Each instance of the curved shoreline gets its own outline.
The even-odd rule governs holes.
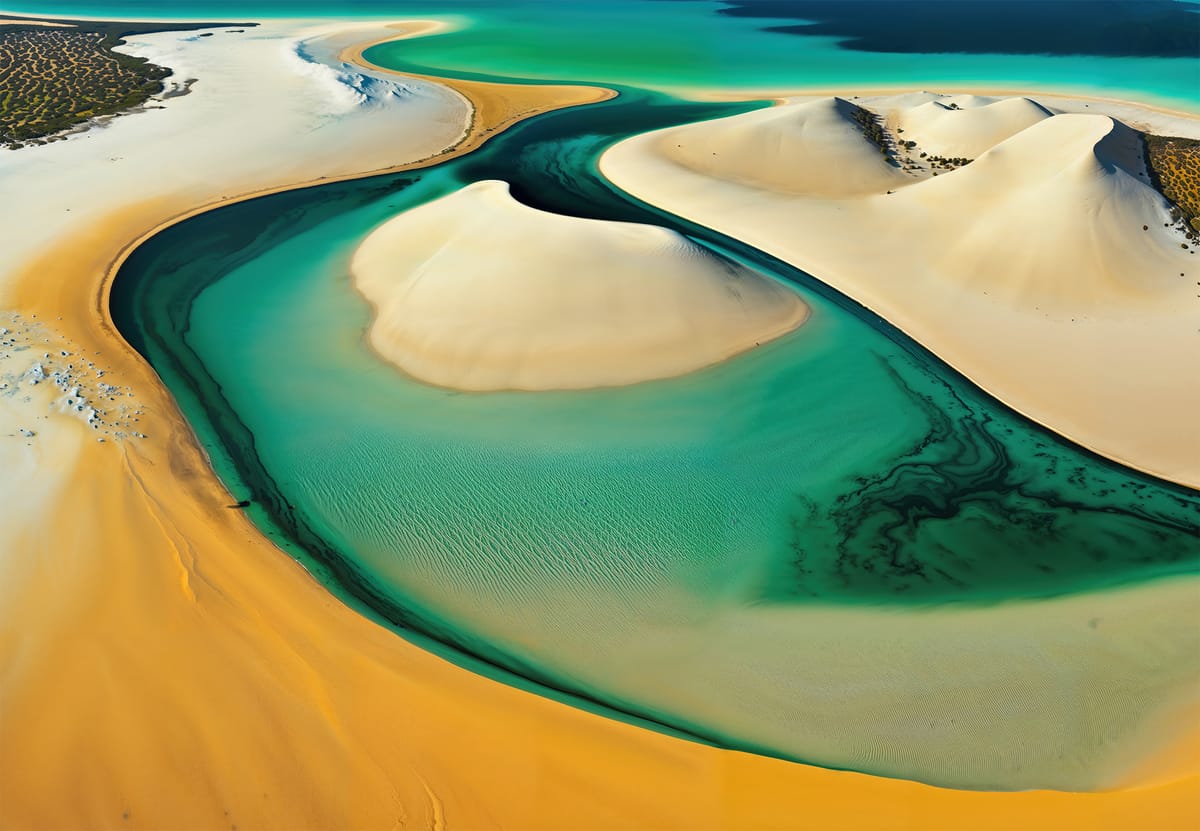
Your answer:
[[[372,47],[413,37],[449,31],[451,26],[443,21],[421,21],[422,27],[416,31],[395,36],[386,36],[343,49],[338,56],[342,61],[403,77],[409,77],[440,84],[452,90],[469,103],[471,116],[464,145],[458,153],[442,156],[438,160],[444,160],[473,150],[489,137],[502,131],[524,119],[545,111],[528,105],[514,107],[511,101],[540,100],[538,95],[529,95],[528,90],[593,90],[590,95],[550,105],[551,109],[599,102],[616,97],[617,91],[600,86],[549,84],[505,84],[396,71],[373,63],[365,58],[364,53]],[[477,130],[477,120],[482,120],[487,126]],[[391,24],[388,28],[398,28],[406,24]],[[550,101],[555,102],[556,96],[550,95]]]
[[[348,822],[348,814],[322,812],[320,792],[374,793],[356,805],[358,824],[382,824],[394,808],[412,821],[538,826],[697,827],[701,824],[759,827],[797,822],[794,791],[820,790],[826,799],[806,801],[804,820],[832,828],[895,823],[897,802],[906,818],[929,827],[1004,826],[1041,820],[1058,827],[1126,826],[1138,822],[1185,827],[1195,819],[1196,779],[1135,791],[1080,795],[1041,792],[994,794],[945,791],[912,783],[810,768],[688,744],[577,711],[472,675],[418,650],[338,604],[238,512],[220,511],[229,498],[209,467],[193,463],[203,452],[154,374],[106,319],[112,275],[137,244],[158,230],[231,201],[328,182],[332,177],[259,191],[174,213],[121,247],[98,277],[87,259],[73,266],[62,252],[40,259],[32,275],[43,284],[47,273],[63,278],[48,312],[74,309],[79,276],[90,282],[88,309],[75,310],[89,347],[125,346],[117,374],[135,381],[154,404],[146,409],[168,437],[166,448],[123,446],[121,465],[107,464],[78,477],[76,493],[95,494],[103,521],[97,539],[119,539],[139,527],[149,534],[135,551],[106,556],[154,572],[105,604],[110,611],[121,598],[135,603],[134,611],[111,611],[112,619],[144,624],[155,610],[170,624],[141,637],[168,639],[145,656],[157,681],[173,666],[182,679],[163,690],[166,713],[205,707],[209,719],[243,699],[239,683],[256,703],[259,696],[290,694],[270,709],[283,732],[266,734],[261,724],[229,722],[228,734],[243,728],[246,744],[258,742],[268,751],[230,765],[225,778],[246,774],[291,804],[265,803],[255,788],[207,779],[211,797],[173,787],[125,812],[145,825],[218,824],[234,810],[239,821],[324,825]],[[62,692],[37,702],[37,711],[71,718],[51,736],[110,760],[121,744],[104,740],[106,708],[55,711]],[[80,824],[80,816],[116,821],[122,806],[91,774],[81,777],[76,805],[45,807],[39,823]],[[159,772],[125,778],[132,802],[172,774],[174,755],[130,756],[131,765],[157,759]],[[167,212],[171,206],[153,201],[118,213],[118,235],[145,225],[146,216]],[[304,755],[295,745],[316,748],[302,759],[312,777],[265,775],[295,761],[275,758],[284,737],[296,756]],[[67,663],[49,677],[84,682],[94,668],[84,649],[78,675]],[[195,627],[197,655],[181,655],[169,636]],[[329,739],[287,728],[312,724],[312,710],[328,721]],[[351,735],[374,737],[371,748],[346,756]],[[182,591],[179,609],[157,594],[172,583]],[[5,769],[17,770],[21,760],[11,745],[2,749]],[[217,653],[212,639],[231,634],[239,645]],[[79,236],[111,243],[109,226]],[[265,673],[277,674],[296,685],[261,684]],[[437,723],[431,726],[396,708],[396,701]],[[338,670],[351,671],[360,686],[340,684]],[[30,747],[44,747],[37,731],[25,725]],[[23,802],[14,795],[4,813],[18,816]],[[469,751],[445,746],[457,737],[472,743]],[[220,742],[210,758],[231,762]],[[198,557],[192,540],[212,543]],[[304,709],[293,703],[297,688],[306,696]],[[124,740],[127,723],[109,727]],[[144,522],[123,523],[133,510]]]
[[[457,94],[468,104],[470,117],[462,136],[456,143],[435,154],[419,159],[340,176],[326,176],[251,190],[179,210],[156,222],[127,241],[105,265],[103,276],[89,293],[93,295],[93,311],[105,332],[123,345],[134,362],[144,363],[143,359],[124,338],[113,324],[109,311],[109,300],[113,282],[122,265],[136,249],[151,237],[186,220],[225,206],[279,193],[421,169],[470,153],[492,137],[528,118],[557,109],[608,100],[617,94],[613,90],[555,85],[538,88],[552,91],[545,101],[528,94],[525,86],[466,82],[445,81],[433,77],[396,73],[361,59],[361,53],[375,44],[420,36],[442,30],[442,22],[421,20],[413,30],[371,41],[360,47],[349,47],[341,53],[366,68],[379,70],[403,77],[413,77],[441,84]],[[24,269],[26,274],[39,274],[50,265],[35,264]],[[389,23],[388,28],[404,29],[410,23]],[[574,93],[583,89],[592,90],[580,96]]]
[[[486,102],[493,86],[487,82],[469,81],[461,82],[454,79],[441,79],[436,76],[420,75],[413,75],[420,78],[447,84],[462,94],[473,104],[473,114],[478,111],[475,107],[476,103],[482,97]],[[340,55],[344,57],[348,55],[354,60],[368,66],[389,72],[393,72],[363,59],[362,54],[365,50],[381,42],[389,42],[396,39],[390,37],[358,47],[353,47],[343,51]],[[426,163],[431,164],[451,158],[460,154],[457,152],[447,152],[431,159]],[[519,120],[525,114],[521,114],[509,121],[510,116],[505,115],[501,122],[507,127]],[[440,27],[434,22],[429,28],[422,31],[437,31]],[[466,91],[458,89],[455,85],[461,83],[466,85]],[[527,86],[544,88],[552,85],[538,84]],[[411,169],[419,164],[411,167],[407,166],[401,169]],[[390,169],[382,172],[395,172]],[[408,75],[408,73],[396,73],[402,75]],[[489,130],[482,131],[487,134]],[[601,100],[610,96],[604,96]],[[527,85],[516,85],[523,87]],[[356,177],[344,177],[348,178],[358,178]]]

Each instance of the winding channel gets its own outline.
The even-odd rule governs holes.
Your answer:
[[[429,168],[269,195],[195,216],[148,239],[124,264],[112,288],[111,309],[116,326],[166,382],[227,485],[261,528],[347,603],[464,664],[579,704],[709,742],[823,764],[970,787],[1027,787],[1026,781],[984,771],[938,772],[936,741],[925,756],[838,748],[787,723],[789,704],[807,694],[797,651],[811,632],[756,628],[763,615],[824,610],[990,607],[1195,575],[1200,568],[1200,496],[1096,457],[1008,410],[887,323],[810,276],[742,243],[644,205],[606,183],[595,164],[605,147],[632,134],[763,106],[695,103],[624,86],[612,101],[539,115],[494,138],[474,153]],[[424,386],[381,364],[362,343],[369,310],[348,284],[348,255],[371,229],[400,212],[485,178],[508,181],[515,197],[536,208],[572,216],[657,224],[794,287],[812,307],[812,318],[796,332],[722,364],[679,378],[613,389],[566,392],[466,394]],[[713,635],[731,628],[746,632],[747,645]],[[696,700],[697,687],[712,688],[711,699]]]

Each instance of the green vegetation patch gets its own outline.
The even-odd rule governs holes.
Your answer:
[[[247,24],[136,24],[65,20],[72,25],[57,27],[33,26],[15,18],[0,18],[0,146],[17,148],[31,142],[39,142],[77,126],[94,117],[113,114],[139,106],[164,90],[163,82],[172,70],[114,50],[127,35],[166,30],[193,30],[198,28]]]
[[[921,153],[921,157],[927,159],[932,169],[953,170],[971,163],[972,159],[964,157],[944,157],[936,155]],[[905,144],[910,147],[915,147],[915,143],[910,142]]]
[[[889,141],[889,137],[880,116],[863,107],[849,103],[851,116],[863,132],[864,136],[876,146],[884,156],[891,160],[892,149]]]
[[[1147,164],[1154,186],[1171,202],[1178,219],[1186,223],[1192,233],[1200,233],[1200,140],[1186,138],[1158,136],[1146,134],[1144,138]]]

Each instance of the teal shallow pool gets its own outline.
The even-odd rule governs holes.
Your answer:
[[[612,102],[542,116],[507,132],[470,156],[431,169],[271,196],[213,211],[161,233],[133,254],[114,285],[113,317],[170,386],[234,494],[254,500],[253,517],[335,590],[389,623],[552,690],[720,743],[826,764],[968,786],[1022,786],[1000,776],[938,769],[934,753],[831,748],[796,716],[807,696],[849,695],[820,688],[827,669],[799,659],[813,635],[794,625],[754,638],[764,616],[823,607],[924,608],[934,604],[991,604],[1137,583],[1197,573],[1200,497],[1103,462],[1013,415],[878,319],[802,274],[754,250],[636,204],[606,187],[594,168],[601,149],[626,134],[735,111],[736,107],[689,104],[628,88]],[[550,211],[666,225],[793,286],[814,309],[810,322],[789,336],[708,370],[666,381],[584,392],[463,394],[421,385],[382,363],[363,344],[369,310],[349,285],[347,259],[360,239],[397,212],[490,177],[511,181],[514,196]],[[848,706],[841,734],[854,733],[854,706]]]

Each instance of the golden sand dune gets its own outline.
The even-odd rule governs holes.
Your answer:
[[[529,208],[511,197],[506,182],[479,182],[441,199],[401,214],[373,232],[358,248],[351,263],[356,286],[376,309],[368,340],[380,355],[415,377],[439,385],[469,390],[561,389],[619,385],[682,374],[722,360],[796,328],[807,316],[807,307],[792,290],[760,274],[716,258],[677,233],[652,226],[566,217]]]
[[[1015,409],[1102,454],[1174,481],[1200,486],[1200,435],[1193,422],[1200,405],[1200,385],[1178,381],[1200,376],[1200,351],[1194,347],[1200,324],[1200,268],[1193,250],[1172,222],[1166,201],[1148,184],[1137,133],[1102,112],[1102,103],[1079,104],[1079,112],[1041,118],[1026,98],[1009,103],[957,95],[952,102],[988,111],[947,114],[964,120],[955,139],[977,149],[1003,138],[964,167],[930,170],[919,157],[920,146],[901,149],[906,184],[890,193],[862,194],[860,175],[875,176],[875,159],[860,161],[862,171],[841,170],[847,184],[841,192],[795,194],[750,184],[750,180],[789,182],[790,169],[815,157],[807,139],[768,157],[748,137],[739,153],[729,137],[752,135],[764,118],[757,113],[661,131],[623,141],[602,158],[602,170],[618,185],[649,202],[756,245],[808,271],[884,316]],[[870,106],[890,124],[933,122],[925,108],[929,95],[874,99]],[[778,106],[779,113],[808,113],[812,102]],[[1195,122],[1179,118],[1181,131],[1197,129]]]
[[[102,353],[103,368],[136,394],[147,440],[97,443],[84,420],[60,413],[41,421],[0,492],[17,521],[1,525],[0,666],[4,666],[0,756],[0,826],[8,828],[435,828],[610,829],[785,828],[1064,829],[1193,828],[1200,819],[1200,778],[1194,774],[1194,745],[1184,741],[1131,776],[1133,789],[1091,794],[957,791],[724,751],[621,723],[501,684],[445,662],[348,609],[259,533],[212,474],[192,434],[150,368],[117,339],[94,304],[65,304],[65,298],[95,292],[120,244],[171,206],[146,205],[94,227],[28,267],[10,300],[72,335],[69,344],[50,334],[49,347]],[[0,397],[0,432],[24,422],[19,402]],[[1194,723],[1185,708],[1174,723]],[[54,511],[70,505],[69,522]]]

